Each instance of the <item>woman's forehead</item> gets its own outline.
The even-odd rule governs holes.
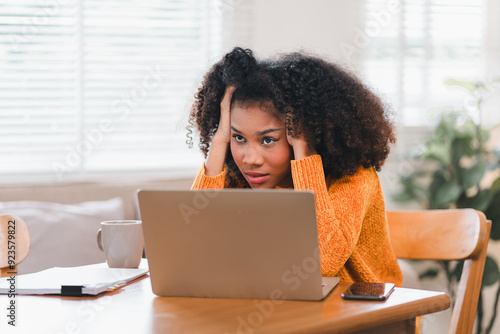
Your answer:
[[[284,122],[284,114],[278,111],[278,110],[274,105],[272,101],[268,100],[257,101],[253,100],[241,101],[235,100],[231,107],[232,113],[236,109],[243,112],[253,112],[258,110],[263,113],[267,113],[279,120]]]
[[[234,105],[231,111],[231,124],[235,126],[240,130],[245,129],[259,131],[264,130],[269,127],[283,127],[285,123],[285,117],[277,117],[277,112],[269,108],[262,108],[257,104],[244,107]]]

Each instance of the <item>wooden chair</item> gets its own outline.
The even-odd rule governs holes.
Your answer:
[[[24,221],[18,217],[11,215],[0,215],[0,277],[12,276],[17,275],[17,264],[21,263],[28,255],[31,245],[31,241],[28,228]]]
[[[465,260],[462,274],[459,284],[452,316],[449,333],[472,333],[482,279],[491,225],[483,213],[472,209],[452,209],[448,210],[396,211],[387,211],[390,237],[393,248],[397,257],[404,259],[433,260]]]

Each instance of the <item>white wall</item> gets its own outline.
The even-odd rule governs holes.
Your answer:
[[[491,78],[495,78],[500,79],[500,20],[497,19],[500,17],[500,1],[496,0],[488,0],[488,21],[487,19],[488,29],[485,33],[486,37],[486,49],[488,50],[488,54],[485,66],[487,75]],[[500,83],[497,87],[492,87],[490,98],[484,103],[484,107],[483,120],[484,124],[500,124]]]
[[[340,48],[342,42],[348,43],[353,41],[355,30],[359,25],[361,19],[360,13],[361,0],[344,1],[340,0],[314,0],[304,1],[268,0],[254,0],[250,8],[244,6],[244,0],[241,0],[241,8],[245,11],[244,15],[250,15],[251,24],[246,32],[235,34],[225,46],[244,44],[240,46],[251,48],[258,57],[271,57],[281,52],[289,52],[303,50],[356,67],[359,65],[359,57],[355,56],[351,57],[351,62],[346,60]]]

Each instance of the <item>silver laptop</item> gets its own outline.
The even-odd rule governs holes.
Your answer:
[[[314,196],[313,192],[286,190],[261,190],[226,189],[222,190],[138,190],[138,198],[153,292],[160,296],[206,297],[296,300],[323,300],[339,281],[339,277],[321,277]]]

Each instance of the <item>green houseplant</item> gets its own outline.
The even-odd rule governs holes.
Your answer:
[[[413,159],[418,159],[421,163],[409,174],[399,176],[401,191],[391,197],[396,201],[417,201],[424,209],[467,208],[473,208],[484,212],[488,219],[492,221],[491,239],[500,241],[500,150],[486,148],[491,131],[480,123],[482,102],[491,92],[491,86],[484,82],[472,82],[453,80],[448,80],[446,84],[460,87],[468,90],[475,105],[472,116],[470,110],[449,110],[441,112],[430,139]],[[495,285],[500,279],[498,264],[493,257],[487,256],[478,307],[477,333],[490,333],[495,322],[500,293],[500,283],[497,289],[492,316],[485,329],[482,328],[483,318],[483,310],[482,291],[484,287]],[[437,261],[438,269],[431,269],[421,274],[421,278],[437,276],[439,270],[444,271],[449,284],[449,290],[453,298],[453,289],[460,277],[462,266],[462,262]]]

